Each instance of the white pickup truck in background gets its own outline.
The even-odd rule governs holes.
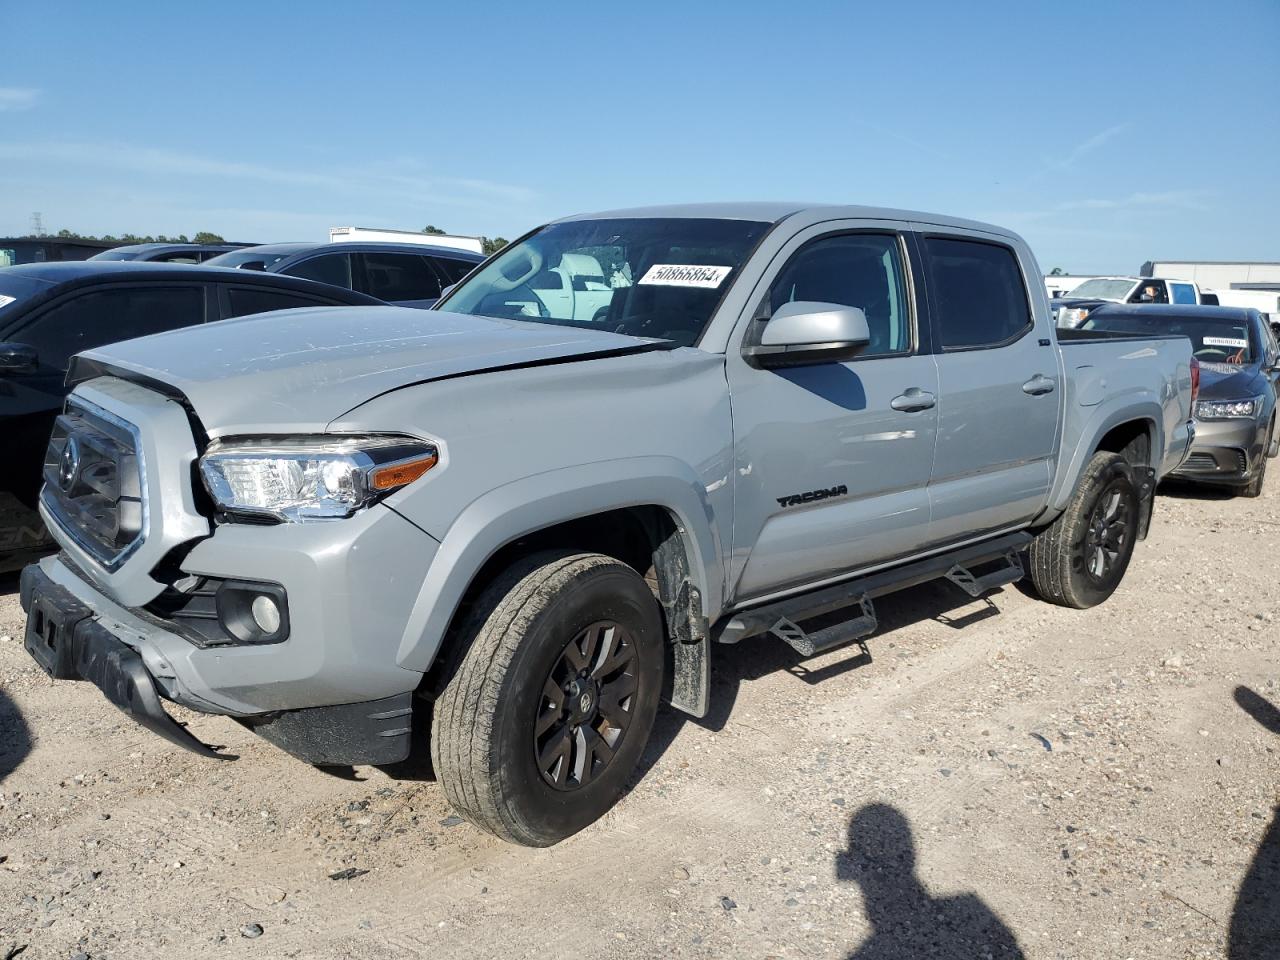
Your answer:
[[[1058,327],[1078,328],[1087,318],[1090,311],[1103,303],[1152,304],[1201,304],[1207,302],[1198,285],[1194,282],[1175,279],[1148,277],[1119,276],[1115,277],[1097,277],[1087,280],[1063,296],[1053,299],[1051,303]]]

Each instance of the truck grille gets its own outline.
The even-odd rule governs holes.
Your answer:
[[[115,571],[143,541],[146,521],[146,505],[144,495],[144,468],[136,427],[90,403],[73,397],[55,423],[44,461],[42,501],[60,529],[106,569]]]

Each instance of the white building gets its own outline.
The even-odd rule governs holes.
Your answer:
[[[1149,261],[1141,267],[1141,275],[1145,277],[1173,278],[1194,281],[1203,289],[1218,290],[1280,290],[1280,262],[1172,261]]]

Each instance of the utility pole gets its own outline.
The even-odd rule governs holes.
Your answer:
[[[32,232],[34,236],[41,237],[45,236],[42,219],[42,214],[39,212],[33,212],[31,218]]]

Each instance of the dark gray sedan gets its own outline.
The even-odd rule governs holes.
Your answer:
[[[1253,309],[1212,306],[1172,305],[1107,305],[1092,312],[1083,326],[1084,330],[1188,336],[1200,365],[1200,392],[1195,407],[1196,434],[1190,455],[1174,476],[1185,480],[1227,486],[1244,496],[1257,497],[1262,491],[1268,460],[1280,453],[1280,434],[1276,427],[1277,384],[1280,379],[1280,348],[1264,315]]]

